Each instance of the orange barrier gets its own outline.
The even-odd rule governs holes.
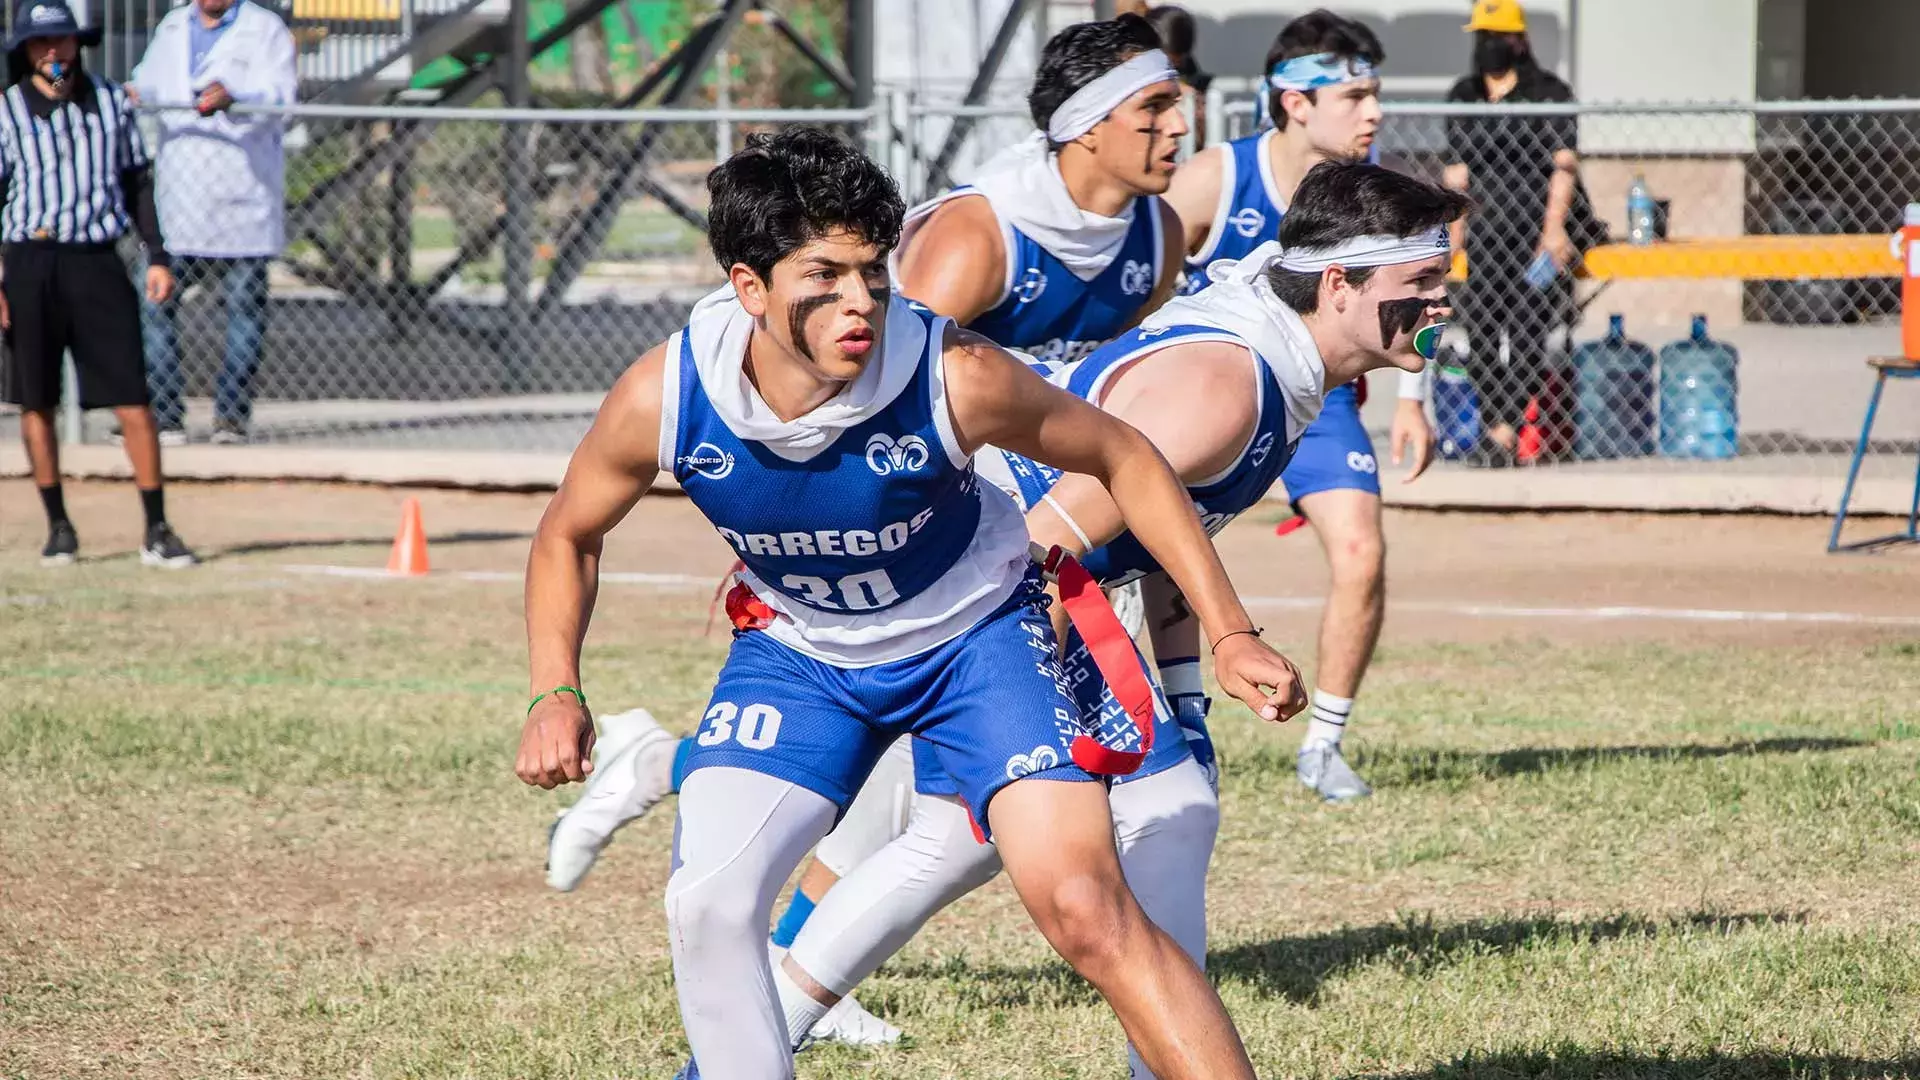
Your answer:
[[[1903,265],[1891,252],[1887,235],[1755,236],[1667,240],[1648,245],[1608,244],[1587,251],[1579,277],[1598,280],[1731,278],[1752,280],[1899,278]],[[1457,281],[1467,278],[1465,253],[1456,254],[1451,277]]]

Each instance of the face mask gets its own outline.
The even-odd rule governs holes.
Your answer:
[[[1488,34],[1475,41],[1473,63],[1476,74],[1484,75],[1504,73],[1513,70],[1519,54],[1519,47],[1510,37]]]

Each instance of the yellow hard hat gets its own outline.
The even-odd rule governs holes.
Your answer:
[[[1475,0],[1469,23],[1463,28],[1467,31],[1488,31],[1502,33],[1523,33],[1527,30],[1524,12],[1518,0]]]

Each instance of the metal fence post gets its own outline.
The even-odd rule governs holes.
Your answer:
[[[509,393],[525,393],[530,389],[531,363],[529,335],[533,253],[531,180],[533,125],[524,121],[504,124],[503,187],[505,218],[502,241],[505,327],[503,337],[504,382]],[[525,108],[530,98],[529,0],[512,0],[508,26],[509,56],[507,75],[507,96],[510,107]]]

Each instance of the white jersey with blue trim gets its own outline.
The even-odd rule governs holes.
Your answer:
[[[705,380],[740,377],[742,357],[701,357],[698,350],[727,347],[690,327],[669,339],[661,431],[661,462],[745,565],[740,578],[778,615],[766,633],[795,650],[836,666],[857,667],[897,660],[949,641],[1001,606],[1029,567],[1026,529],[1017,506],[998,488],[981,482],[954,434],[944,386],[944,337],[949,321],[913,304],[913,318],[889,317],[878,362],[916,367],[895,395],[804,454],[736,434]]]
[[[1158,200],[1140,196],[1133,201],[1129,227],[1121,247],[1108,266],[1090,280],[1082,280],[1054,254],[1010,223],[1006,215],[994,210],[1001,227],[1006,270],[1000,298],[992,308],[967,323],[966,327],[1007,348],[1020,350],[1046,362],[1069,362],[1082,358],[1138,321],[1161,277],[1165,249]],[[993,200],[975,188],[961,187],[919,211],[923,217],[946,200],[971,195]]]
[[[1130,331],[1080,362],[1069,365],[1035,365],[1051,382],[1098,406],[1114,376],[1139,360],[1169,347],[1206,342],[1227,342],[1248,350],[1256,408],[1254,429],[1232,462],[1214,475],[1186,485],[1207,535],[1214,535],[1264,497],[1288,463],[1305,427],[1291,422],[1288,396],[1270,363],[1242,336],[1218,326],[1188,323]],[[980,474],[993,485],[1003,487],[1028,510],[1048,499],[1063,472],[1008,451],[983,451],[979,459]],[[1161,568],[1129,530],[1083,556],[1081,562],[1102,586],[1114,588]]]

